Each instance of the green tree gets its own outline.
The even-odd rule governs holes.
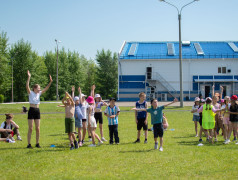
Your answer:
[[[9,54],[7,46],[8,46],[8,42],[7,33],[5,32],[1,32],[0,37],[0,94],[6,95],[7,91],[11,89],[11,64],[9,64],[10,62]]]
[[[100,52],[98,51],[97,50],[96,60],[99,66],[98,65],[97,71],[97,75],[96,92],[101,94],[103,98],[108,98],[113,96],[116,97],[118,77],[117,55],[116,53],[112,54],[113,53],[109,50],[105,51],[103,48]]]
[[[91,86],[94,84],[96,84],[96,88],[97,86],[96,80],[97,78],[97,73],[96,75],[97,70],[97,66],[93,60],[88,60],[86,63],[85,67],[86,69],[86,75],[85,73],[86,80],[84,85],[83,92],[85,92],[89,97],[91,90]]]

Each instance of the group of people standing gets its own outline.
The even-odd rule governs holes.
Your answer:
[[[236,95],[230,96],[232,97],[226,96],[222,100],[223,88],[222,86],[220,86],[221,92],[219,93],[214,93],[214,85],[213,88],[212,98],[208,97],[205,100],[198,97],[195,98],[194,106],[192,107],[193,119],[195,126],[196,137],[200,136],[199,137],[199,142],[202,142],[202,132],[204,132],[206,136],[207,140],[211,143],[219,141],[218,140],[217,136],[219,135],[219,131],[222,130],[222,134],[224,138],[224,144],[227,144],[231,142],[230,139],[233,130],[234,139],[232,140],[237,141],[238,129],[238,106],[236,102],[237,101],[237,97]],[[198,121],[200,125],[200,131],[198,136],[198,134],[197,125]],[[214,136],[214,140],[213,142],[213,138]]]

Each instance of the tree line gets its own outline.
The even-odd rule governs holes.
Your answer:
[[[6,32],[2,31],[0,35],[0,102],[12,102],[12,83],[13,87],[14,102],[28,101],[28,96],[26,90],[27,70],[29,70],[32,75],[30,85],[31,86],[37,83],[43,88],[49,83],[49,74],[53,77],[53,82],[50,88],[46,93],[42,95],[41,100],[49,101],[50,100],[56,100],[56,84],[57,62],[57,52],[47,51],[40,57],[37,52],[32,50],[31,43],[22,39],[13,44],[9,48],[8,41],[9,39]],[[96,84],[96,93],[100,93],[103,98],[116,97],[118,72],[117,63],[118,58],[116,53],[113,53],[109,50],[105,50],[103,49],[97,52],[95,60],[89,59],[75,51],[66,50],[63,48],[58,50],[58,90],[60,100],[64,95],[65,91],[71,92],[73,84],[76,88],[80,86],[84,94],[89,95],[91,85]]]

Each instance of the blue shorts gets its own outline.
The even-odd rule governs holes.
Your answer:
[[[193,116],[193,121],[199,121],[200,120],[200,116],[194,115]]]
[[[75,127],[78,128],[82,128],[83,127],[82,124],[82,119],[75,118]]]

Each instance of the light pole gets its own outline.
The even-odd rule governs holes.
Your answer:
[[[11,58],[12,64],[12,102],[14,102],[13,89],[13,57]]]
[[[57,47],[57,68],[56,81],[56,98],[57,102],[59,98],[58,89],[58,44],[62,42],[56,39],[55,40]]]
[[[176,8],[176,9],[178,13],[179,29],[179,64],[180,80],[180,107],[183,107],[183,83],[182,66],[182,49],[181,32],[181,15],[183,8],[197,1],[200,1],[198,0],[193,0],[192,2],[188,3],[183,6],[182,6],[180,10],[174,5],[164,0],[159,0],[162,2],[164,2],[175,8]]]

